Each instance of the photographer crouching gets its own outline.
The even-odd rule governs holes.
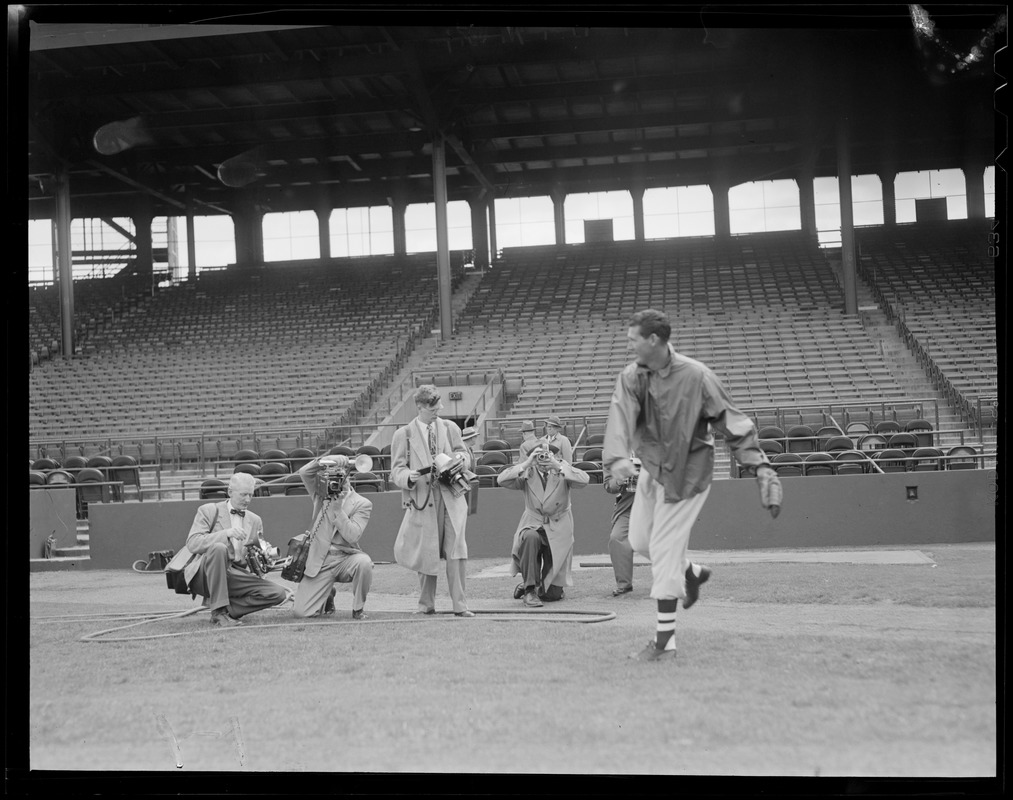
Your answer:
[[[499,486],[524,491],[525,508],[515,533],[512,548],[512,574],[522,575],[522,582],[514,589],[514,599],[522,599],[526,607],[541,607],[544,601],[557,601],[563,599],[564,587],[572,585],[571,569],[574,538],[573,518],[571,508],[570,489],[587,486],[591,476],[559,457],[559,447],[541,441],[520,464],[508,467],[497,475]]]
[[[365,619],[364,606],[372,579],[373,561],[361,550],[360,541],[371,515],[372,503],[354,491],[350,477],[352,465],[344,455],[328,455],[314,459],[298,471],[313,503],[313,538],[306,561],[304,577],[298,585],[294,599],[294,615],[301,618],[335,613],[335,583],[352,583],[352,619]]]

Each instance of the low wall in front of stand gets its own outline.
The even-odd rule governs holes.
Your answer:
[[[783,509],[776,521],[760,507],[757,485],[754,479],[715,480],[708,501],[693,531],[691,547],[696,550],[731,550],[768,548],[851,547],[995,541],[996,529],[995,472],[990,470],[951,471],[822,477],[782,478],[785,496]],[[200,500],[134,503],[96,503],[89,506],[90,569],[126,569],[153,550],[182,549]],[[469,518],[467,536],[470,558],[509,558],[513,534],[522,509],[522,493],[497,487],[480,488],[477,511]],[[575,526],[575,555],[605,554],[614,499],[598,483],[571,493]],[[254,498],[250,507],[264,519],[265,537],[285,554],[289,538],[304,531],[311,523],[311,501],[306,495]],[[373,503],[373,513],[361,545],[375,561],[393,561],[393,546],[403,515],[400,491],[365,494]]]

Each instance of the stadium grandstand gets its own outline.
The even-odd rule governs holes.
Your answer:
[[[560,415],[579,461],[601,482],[601,440],[616,374],[629,361],[625,327],[634,311],[654,306],[672,316],[675,349],[712,367],[754,422],[780,474],[801,478],[997,469],[998,383],[995,294],[995,121],[992,74],[975,64],[953,65],[965,42],[982,41],[995,16],[970,6],[970,17],[940,19],[930,33],[871,13],[864,26],[843,32],[813,17],[807,30],[718,29],[709,43],[694,22],[661,29],[210,25],[197,34],[177,24],[82,26],[47,20],[45,8],[22,23],[27,89],[29,218],[52,232],[43,266],[29,273],[29,463],[32,492],[76,488],[79,544],[59,551],[68,558],[87,554],[89,507],[95,503],[188,502],[212,496],[237,468],[260,475],[264,500],[301,491],[288,477],[306,460],[325,452],[368,453],[374,461],[368,489],[387,492],[391,433],[408,418],[411,391],[422,382],[445,387],[449,419],[477,427],[481,486],[516,455],[522,421]],[[213,256],[198,226],[213,217],[229,221],[225,257]],[[737,205],[737,186],[773,194],[789,186],[790,201]],[[663,206],[666,189],[702,190],[708,203]],[[850,185],[863,176],[876,185],[871,218]],[[716,477],[741,477],[719,440]],[[829,224],[815,185],[835,181]],[[934,175],[958,174],[957,189],[939,192]],[[369,209],[365,233],[349,226],[356,210]],[[269,258],[277,223],[286,257]],[[925,178],[925,191],[903,192],[908,177]],[[97,224],[116,245],[84,235]]]

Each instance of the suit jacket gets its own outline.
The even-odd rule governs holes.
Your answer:
[[[361,552],[360,540],[371,516],[372,502],[355,492],[353,488],[346,496],[340,507],[334,502],[327,503],[328,499],[326,489],[318,479],[319,473],[327,468],[321,464],[319,458],[301,467],[299,474],[309,494],[313,499],[313,512],[310,531],[317,528],[307,556],[305,575],[311,578],[317,575],[331,547],[347,553]],[[318,519],[326,506],[326,514],[317,527]]]
[[[464,559],[468,557],[465,533],[468,510],[468,495],[456,496],[431,472],[422,476],[414,485],[409,485],[409,473],[413,470],[421,470],[433,465],[427,442],[419,430],[417,420],[413,420],[393,433],[391,449],[391,479],[402,491],[402,502],[405,512],[394,546],[395,562],[423,574],[434,575],[438,573],[440,559],[438,522],[434,503],[431,493],[440,492],[449,520],[455,534],[455,543],[452,551],[445,554],[447,559]],[[460,452],[467,459],[468,451],[462,440],[460,428],[453,422],[437,417],[436,424],[437,452],[452,456]]]
[[[232,516],[229,511],[229,501],[225,500],[217,503],[210,503],[202,505],[198,508],[186,541],[186,548],[197,556],[184,569],[184,574],[188,587],[203,563],[203,554],[214,544],[220,542],[229,545],[228,531],[233,527]],[[260,542],[263,537],[263,527],[262,518],[248,509],[245,516],[247,535],[242,544],[238,548],[241,555],[243,545]],[[237,561],[233,550],[232,560]]]
[[[524,491],[525,510],[515,531],[512,547],[514,575],[519,573],[517,557],[519,552],[522,532],[527,529],[544,528],[549,542],[552,558],[552,571],[545,577],[543,589],[547,589],[549,585],[572,586],[571,572],[574,536],[570,496],[570,490],[588,485],[590,477],[587,473],[565,462],[559,474],[548,473],[544,487],[537,469],[534,465],[525,470],[519,465],[508,467],[498,474],[497,481],[502,487]]]

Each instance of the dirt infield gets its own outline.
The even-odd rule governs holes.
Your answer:
[[[101,615],[183,612],[196,604],[166,591],[162,576],[119,571],[33,573],[31,579],[29,735],[33,770],[278,771],[751,776],[988,777],[996,775],[996,632],[994,544],[881,550],[880,564],[831,550],[802,560],[756,552],[751,560],[709,557],[716,570],[695,609],[678,613],[679,657],[673,664],[642,665],[627,658],[649,638],[655,625],[649,566],[636,569],[634,594],[611,598],[612,570],[590,566],[579,569],[560,609],[612,616],[592,624],[561,624],[528,616],[510,595],[514,581],[491,559],[469,563],[469,601],[478,618],[412,618],[417,589],[416,577],[395,565],[378,565],[367,607],[369,625],[350,622],[344,586],[333,622],[311,621],[295,626],[285,607],[254,614],[240,630],[211,630],[206,613],[146,623],[123,634],[186,633],[163,641],[82,642],[82,636],[131,622]],[[442,577],[437,608],[450,610]]]

